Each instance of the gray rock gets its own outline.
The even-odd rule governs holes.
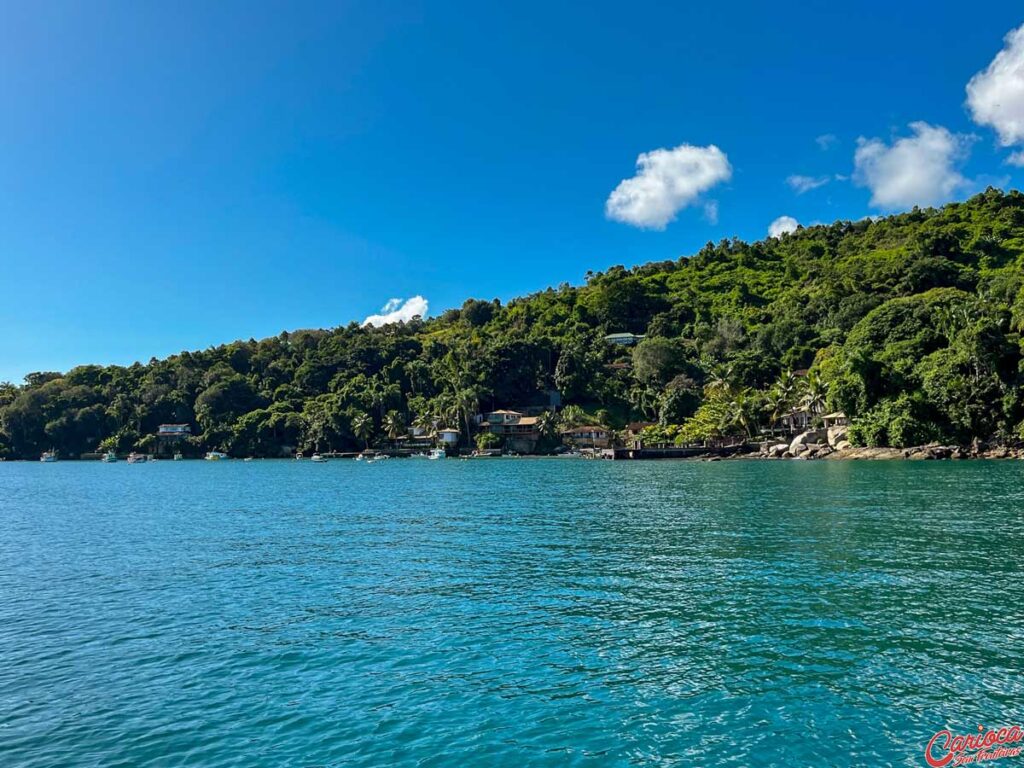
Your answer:
[[[796,453],[799,446],[809,443],[820,443],[827,438],[827,433],[823,430],[810,430],[796,436],[790,443],[790,451]]]

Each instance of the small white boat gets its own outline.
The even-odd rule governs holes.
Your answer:
[[[312,462],[321,463],[325,463],[329,460],[325,457],[324,457],[317,453],[314,453],[311,457]]]
[[[101,461],[105,463],[115,463],[119,460],[115,452],[109,451],[102,457]]]
[[[242,460],[245,462],[251,462],[255,459],[252,457],[247,457]]]
[[[179,461],[183,460],[183,455],[180,453],[175,453],[173,457],[174,462],[175,461]]]
[[[53,463],[57,461],[57,457],[56,452],[52,451],[47,451],[42,454],[40,458],[40,462],[45,463]]]
[[[368,460],[372,463],[375,463],[386,460],[390,458],[387,454],[379,454]]]
[[[304,454],[301,452],[299,452],[295,454],[295,460],[300,460],[304,459]]]
[[[205,456],[205,460],[210,461],[214,461],[225,460],[229,458],[225,453],[217,451],[209,451]]]
[[[435,448],[430,451],[428,455],[428,459],[435,460],[443,459],[447,458],[447,455],[445,449],[439,448]]]
[[[127,461],[129,464],[144,463],[148,460],[148,457],[144,454],[132,452],[127,458]]]

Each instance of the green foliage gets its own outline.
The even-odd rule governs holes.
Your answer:
[[[501,439],[496,435],[490,432],[482,432],[477,435],[475,441],[477,449],[481,452],[499,447],[501,443]]]
[[[407,423],[424,430],[459,428],[468,442],[477,411],[547,404],[551,388],[561,393],[564,425],[596,421],[620,427],[631,421],[655,421],[668,442],[741,439],[768,427],[796,409],[843,409],[854,420],[850,435],[864,443],[904,445],[927,440],[1018,439],[1023,421],[1021,331],[1024,327],[1024,194],[989,190],[965,202],[873,220],[806,227],[783,238],[749,244],[733,239],[707,245],[692,257],[588,274],[584,286],[563,285],[503,304],[473,299],[435,318],[375,328],[352,325],[326,330],[303,330],[191,352],[132,366],[81,366],[65,373],[31,373],[22,385],[0,384],[0,455],[32,459],[51,447],[67,457],[109,446],[122,453],[148,444],[161,423],[189,423],[196,435],[180,447],[192,455],[215,447],[246,455],[277,456],[295,449],[350,450],[399,436]],[[626,331],[648,335],[635,349],[607,344],[606,334]],[[549,423],[540,445],[553,448],[559,430]]]

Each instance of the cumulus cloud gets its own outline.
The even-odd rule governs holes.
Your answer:
[[[381,308],[381,314],[370,315],[363,321],[363,325],[379,326],[408,321],[417,316],[424,316],[428,310],[428,301],[423,296],[417,295],[408,299],[392,298]]]
[[[795,174],[787,177],[786,181],[789,186],[795,190],[797,194],[802,194],[825,185],[830,181],[830,176],[823,176],[815,177]]]
[[[715,145],[701,147],[684,144],[672,149],[662,148],[638,155],[636,175],[621,182],[612,192],[606,201],[606,216],[610,219],[643,228],[662,230],[674,219],[679,210],[699,201],[700,195],[717,184],[731,178],[732,169],[726,155]]]
[[[777,238],[784,234],[794,232],[799,226],[799,222],[793,217],[784,215],[777,218],[769,225],[768,233],[770,238]]]
[[[872,192],[871,205],[885,209],[907,208],[916,205],[935,205],[948,201],[954,193],[970,184],[957,169],[969,153],[969,147],[975,137],[951,133],[947,128],[919,121],[909,124],[914,136],[897,139],[890,145],[879,139],[859,138],[854,160],[854,183],[867,188]]]
[[[985,70],[974,75],[967,85],[967,105],[975,122],[993,127],[996,131],[1003,146],[1009,146],[1024,142],[1024,25],[1006,34],[1004,46]]]
[[[1012,165],[1019,167],[1024,167],[1024,151],[1018,151],[1013,153],[1007,158],[1006,162]]]
[[[838,137],[834,134],[829,133],[818,136],[815,140],[821,150],[825,151],[838,142]]]

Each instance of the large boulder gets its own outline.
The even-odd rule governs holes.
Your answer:
[[[835,447],[841,442],[848,440],[848,427],[844,425],[840,426],[835,426],[828,428],[826,432],[828,445]]]
[[[820,443],[828,438],[825,430],[810,430],[796,436],[791,442],[789,449],[792,453],[796,454],[801,450],[801,446],[811,443]]]
[[[780,457],[789,450],[789,443],[779,443],[772,446],[768,449],[768,455],[775,457]]]

